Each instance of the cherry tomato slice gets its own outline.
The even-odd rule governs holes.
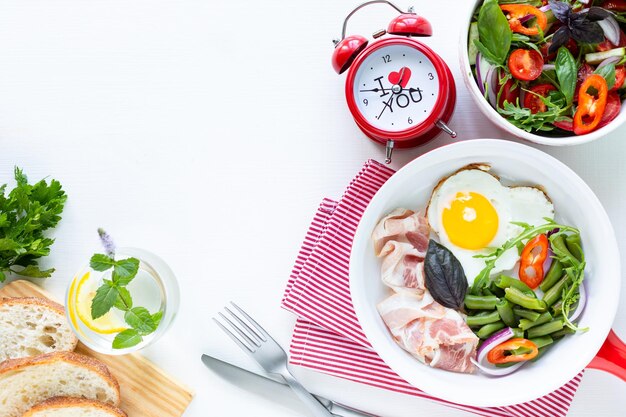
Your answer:
[[[609,92],[607,99],[605,110],[604,114],[597,128],[600,128],[605,126],[615,119],[620,112],[621,108],[621,100],[619,95],[615,92]]]
[[[556,90],[556,88],[551,84],[546,83],[533,86],[526,92],[523,105],[526,108],[530,109],[533,114],[540,112],[545,112],[547,108],[545,104],[540,97],[546,97],[550,91]]]
[[[541,74],[543,67],[543,58],[540,53],[534,50],[516,49],[510,56],[508,62],[509,69],[514,78],[525,81],[531,81],[537,79]]]
[[[540,51],[544,59],[544,65],[556,59],[557,52],[549,53],[549,48],[553,42],[547,41],[540,47]],[[577,42],[570,38],[564,46],[571,52],[573,56],[578,56],[578,47]]]
[[[615,12],[626,12],[626,1],[624,0],[606,0],[601,3],[601,7]]]
[[[532,359],[538,355],[538,348],[536,344],[528,339],[520,338],[513,338],[494,347],[487,355],[487,360],[493,364],[500,364],[526,361]],[[523,354],[514,354],[513,351],[520,348],[525,348],[531,351]]]
[[[626,69],[624,66],[620,66],[615,68],[615,75],[616,77],[614,86],[612,87],[610,91],[616,91],[621,88],[623,87],[625,79],[626,79]]]
[[[518,99],[520,95],[520,88],[513,79],[509,78],[501,88],[501,91],[498,103],[498,107],[503,108],[504,106],[504,102],[506,101],[513,104],[516,104]]]
[[[569,120],[565,120],[559,121],[554,122],[553,125],[558,128],[569,132],[573,132],[573,121],[574,120],[570,119]]]
[[[579,90],[578,107],[574,116],[574,134],[579,135],[588,133],[596,129],[604,114],[607,100],[608,90],[607,84],[604,78],[597,74],[592,74],[583,82]]]
[[[528,241],[523,250],[520,257],[520,261],[519,276],[520,280],[530,287],[531,289],[535,289],[542,281],[544,277],[543,265],[548,255],[548,248],[549,244],[547,236],[543,233]]]

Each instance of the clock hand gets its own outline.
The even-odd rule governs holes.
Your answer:
[[[385,104],[384,102],[384,106],[381,112],[377,118],[377,119],[381,119],[379,118],[383,116],[382,115],[387,107],[390,107],[391,109],[391,102],[395,96],[395,92]]]
[[[392,89],[391,88],[385,89],[387,88],[373,88],[375,89],[363,90],[359,90],[359,92],[379,92],[392,91]]]

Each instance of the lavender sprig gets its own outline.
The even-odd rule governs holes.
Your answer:
[[[102,244],[105,251],[106,255],[112,259],[116,258],[115,257],[115,245],[110,235],[102,228],[98,228],[98,233]]]

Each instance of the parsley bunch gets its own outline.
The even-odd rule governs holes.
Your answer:
[[[56,226],[60,219],[67,197],[59,182],[55,180],[48,182],[42,180],[32,185],[28,183],[27,177],[20,168],[16,167],[14,171],[16,186],[6,195],[7,184],[0,186],[0,283],[5,280],[7,274],[13,273],[18,275],[36,278],[49,278],[55,269],[41,270],[37,263],[37,259],[48,255],[54,240],[45,236],[44,232]]]
[[[103,272],[112,268],[111,279],[104,279],[102,285],[97,289],[91,305],[91,313],[92,319],[96,319],[108,313],[113,307],[124,312],[124,320],[130,327],[117,334],[112,343],[113,349],[121,349],[134,346],[142,342],[144,337],[154,332],[157,328],[163,315],[162,311],[152,314],[144,307],[134,306],[131,294],[126,287],[137,275],[139,267],[139,260],[135,258],[129,258],[115,261],[110,237],[100,229],[100,236],[107,250],[107,254],[94,254],[90,261],[90,267],[96,271]]]

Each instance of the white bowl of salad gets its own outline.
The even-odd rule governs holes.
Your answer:
[[[518,137],[544,145],[570,145],[586,143],[600,138],[614,130],[626,121],[626,112],[622,111],[622,102],[626,95],[626,14],[626,1],[602,0],[555,1],[535,0],[478,0],[470,10],[461,40],[460,56],[464,80],[478,106],[490,120],[500,127]]]

